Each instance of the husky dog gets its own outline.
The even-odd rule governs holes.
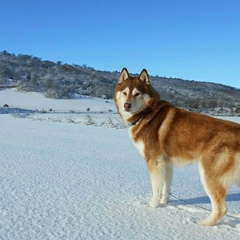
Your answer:
[[[228,188],[235,183],[240,186],[240,124],[217,119],[201,114],[191,112],[175,107],[168,102],[160,99],[160,95],[157,92],[151,85],[147,71],[144,68],[138,77],[131,77],[125,67],[121,72],[119,80],[115,89],[115,95],[114,99],[119,113],[124,122],[129,125],[129,135],[141,155],[145,158],[150,175],[152,187],[152,197],[150,203],[150,207],[156,207],[161,203],[167,203],[170,191],[170,186],[172,179],[172,166],[178,164],[187,164],[199,161],[200,174],[202,183],[211,201],[212,211],[208,217],[199,223],[203,225],[214,225],[225,215],[227,211],[225,199]]]

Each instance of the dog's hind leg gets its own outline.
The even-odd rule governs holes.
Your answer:
[[[153,194],[149,205],[154,208],[158,206],[160,201],[160,194],[162,193],[163,185],[164,187],[165,172],[166,172],[165,168],[166,168],[165,164],[158,162],[160,161],[154,160],[148,160],[147,163],[150,175],[152,187],[152,194]]]
[[[211,214],[205,219],[199,222],[199,224],[208,226],[212,226],[216,224],[226,213],[227,211],[225,199],[227,190],[221,183],[219,178],[216,177],[216,175],[210,173],[209,172],[207,176],[204,169],[200,163],[200,172],[201,180],[206,192],[207,193],[209,197],[211,202],[212,208]]]

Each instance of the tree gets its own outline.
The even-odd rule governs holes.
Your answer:
[[[5,56],[9,55],[7,54],[9,53],[5,50],[1,53]]]
[[[213,109],[212,110],[217,107],[217,101],[215,100],[210,100],[208,104],[209,108]]]

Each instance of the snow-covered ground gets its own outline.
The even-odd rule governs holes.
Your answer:
[[[145,162],[134,147],[128,137],[127,131],[121,123],[112,100],[107,101],[100,99],[77,97],[72,100],[60,100],[48,99],[37,93],[20,93],[13,90],[0,91],[0,123],[1,129],[0,152],[0,239],[117,239],[205,239],[209,240],[234,239],[240,239],[240,190],[235,186],[230,189],[227,199],[228,216],[224,217],[216,227],[206,227],[200,226],[195,223],[209,214],[210,206],[209,200],[204,191],[199,178],[197,165],[175,168],[170,203],[156,209],[148,208],[148,201],[151,196],[151,190],[150,181]],[[240,118],[227,118],[233,121],[240,122]],[[4,104],[8,104],[10,108],[1,108]]]

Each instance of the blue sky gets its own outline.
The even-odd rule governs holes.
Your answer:
[[[185,79],[220,83],[240,88],[240,0],[234,0],[147,0],[123,0],[119,1],[113,0],[47,0],[10,0],[6,1],[0,0],[0,51],[6,50],[11,53],[22,54],[28,54],[39,57],[45,60],[58,61],[70,64],[85,64],[100,70],[119,71],[126,66],[131,73],[138,73],[145,67],[151,75],[155,75],[171,77],[177,77]]]

